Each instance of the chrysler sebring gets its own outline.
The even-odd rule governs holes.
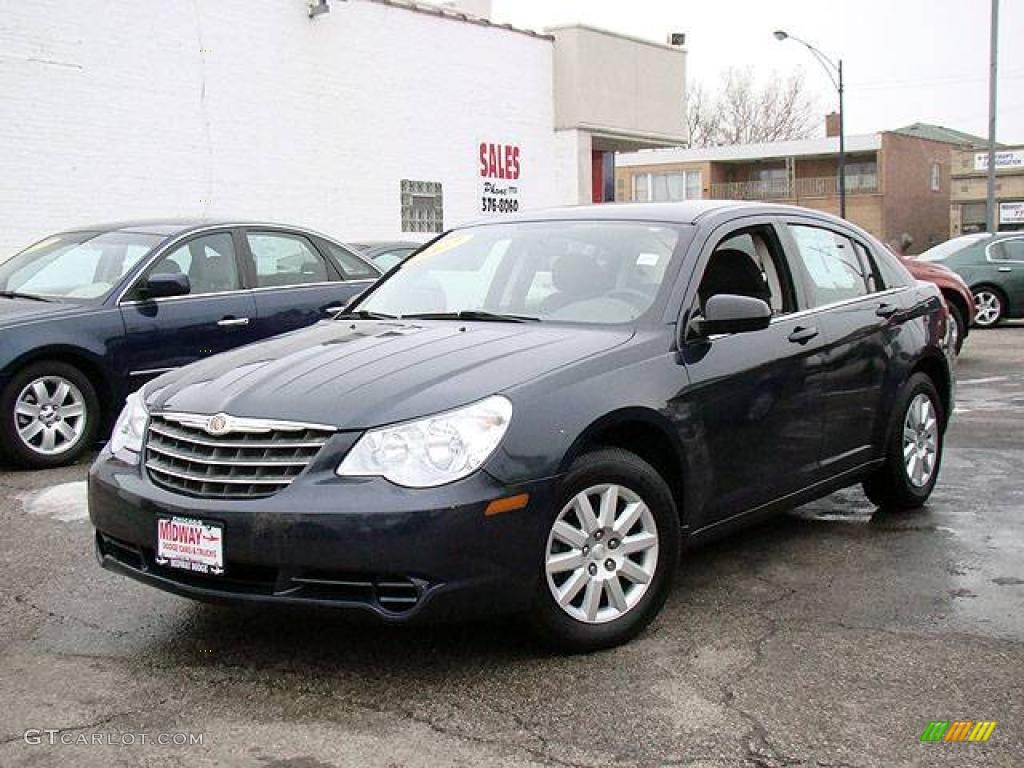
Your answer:
[[[916,281],[871,235],[838,218],[793,207],[707,202],[586,207],[520,215],[448,231],[388,275],[334,319],[164,374],[130,397],[90,475],[89,501],[99,560],[106,568],[179,595],[215,601],[334,606],[395,622],[521,612],[544,638],[568,650],[586,651],[622,643],[643,629],[665,602],[684,545],[860,482],[875,504],[898,510],[924,504],[936,483],[953,395],[949,319],[937,287]]]

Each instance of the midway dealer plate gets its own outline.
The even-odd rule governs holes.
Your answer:
[[[223,525],[220,523],[180,517],[157,518],[157,536],[156,563],[162,566],[184,570],[202,574],[221,575],[224,571],[223,546]]]

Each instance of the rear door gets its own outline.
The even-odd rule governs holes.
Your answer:
[[[327,257],[314,243],[313,239],[300,232],[277,230],[245,229],[244,234],[245,250],[257,308],[256,334],[263,338],[309,326],[338,312],[362,289],[359,282],[345,279],[334,260]]]
[[[253,294],[245,286],[238,254],[238,235],[228,228],[198,234],[175,246],[159,257],[125,293],[119,305],[126,330],[125,341],[118,358],[130,377],[130,383],[134,388],[159,374],[254,340],[256,308]],[[189,295],[146,300],[139,289],[149,274],[182,273],[189,277],[190,291]]]
[[[834,475],[861,465],[874,457],[878,435],[884,433],[884,384],[900,327],[907,319],[903,285],[886,287],[866,245],[857,234],[823,220],[794,217],[787,220],[787,250],[797,278],[802,281],[808,308],[815,313],[816,325],[824,331],[829,343],[825,349],[825,381],[824,402],[826,430],[822,450],[822,469],[825,474]]]
[[[776,225],[770,218],[758,218],[718,229],[705,246],[693,282],[698,286],[691,303],[690,317],[701,312],[704,300],[717,293],[733,293],[767,299],[774,314],[768,329],[701,339],[692,337],[681,347],[681,358],[692,382],[674,408],[692,416],[682,421],[687,430],[697,430],[707,484],[707,500],[694,525],[699,528],[727,519],[815,483],[819,475],[819,456],[824,422],[823,377],[826,334],[817,317],[801,314],[797,287],[792,280]],[[725,258],[724,269],[715,269],[715,260]],[[680,435],[684,441],[693,442],[694,434]],[[737,252],[747,255],[746,263]]]

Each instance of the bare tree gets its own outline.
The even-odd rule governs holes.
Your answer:
[[[687,117],[692,147],[768,142],[806,138],[812,136],[817,123],[815,104],[805,91],[802,73],[796,73],[784,79],[775,75],[765,84],[757,83],[752,68],[739,69],[731,68],[722,75],[720,90],[712,96],[699,84],[693,84],[688,90]]]

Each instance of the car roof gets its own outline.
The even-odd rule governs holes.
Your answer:
[[[693,200],[680,202],[629,202],[557,207],[524,212],[497,219],[479,220],[472,222],[470,226],[492,223],[564,220],[595,220],[660,222],[682,224],[693,224],[707,216],[733,211],[750,215],[759,214],[810,213],[830,218],[827,214],[794,206],[730,200]]]
[[[214,227],[266,227],[287,229],[313,233],[334,241],[338,239],[320,233],[305,226],[286,223],[222,218],[169,218],[167,219],[149,219],[113,222],[68,228],[63,232],[126,232],[167,236],[177,236],[198,229]]]

